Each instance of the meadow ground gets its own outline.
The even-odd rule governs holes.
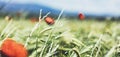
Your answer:
[[[86,20],[80,21],[82,20],[77,20],[61,19],[58,21],[53,25],[48,25],[43,21],[42,21],[39,23],[34,23],[27,19],[28,20],[17,20],[7,21],[2,18],[0,20],[0,44],[1,44],[3,39],[7,37],[15,39],[18,42],[22,43],[27,48],[29,55],[29,57],[120,57],[120,22],[118,21],[109,21],[111,20],[104,21]]]

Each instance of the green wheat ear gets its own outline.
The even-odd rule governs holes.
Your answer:
[[[83,21],[73,20],[74,18],[70,20],[69,18],[67,21],[67,18],[61,18],[62,12],[57,19],[55,24],[53,26],[49,26],[44,22],[42,22],[40,21],[34,24],[29,22],[29,20],[27,20],[23,19],[18,21],[19,20],[13,20],[9,22],[4,21],[6,20],[1,20],[4,19],[0,17],[0,46],[4,40],[8,37],[10,37],[18,41],[19,42],[23,43],[27,49],[29,53],[29,57],[120,57],[120,22],[118,21],[104,21],[100,22],[95,20],[87,20]],[[40,10],[40,14],[39,18],[40,20],[44,20],[45,17],[50,14],[50,12],[48,13],[42,18],[41,13],[42,15],[42,10]],[[66,20],[63,20],[64,19]]]

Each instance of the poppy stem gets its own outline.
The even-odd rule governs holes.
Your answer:
[[[52,35],[52,33],[53,33],[56,26],[56,24],[52,27],[51,31],[48,36],[45,42],[45,45],[43,47],[39,57],[43,57],[43,55],[45,48],[46,47],[48,42]],[[57,23],[58,22],[64,10],[62,10],[57,19]],[[49,15],[49,12],[48,13]],[[44,15],[44,17],[45,17],[45,16]],[[43,19],[44,19],[44,18],[43,17]]]
[[[56,21],[57,24],[64,11],[64,9],[62,9]]]
[[[42,12],[42,9],[40,9],[39,20],[40,23],[41,19],[40,21],[42,14],[41,16]]]
[[[35,30],[39,27],[40,23],[38,21],[37,25],[36,23],[29,35],[27,39],[24,47],[27,47],[29,40]],[[43,16],[42,20],[50,14],[50,12],[49,12],[44,16]],[[43,10],[40,10],[40,16],[42,11]],[[40,17],[39,16],[39,18],[40,18]]]
[[[45,16],[43,16],[42,20],[46,18],[44,17],[46,17],[52,12],[48,12]]]

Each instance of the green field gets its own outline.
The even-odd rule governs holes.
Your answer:
[[[22,43],[27,48],[29,55],[29,57],[120,57],[120,22],[118,21],[109,21],[111,20],[104,21],[86,20],[78,20],[74,19],[74,20],[65,19],[61,18],[61,19],[56,21],[54,25],[47,25],[44,20],[39,23],[38,22],[34,23],[32,23],[29,19],[25,20],[17,20],[7,21],[2,18],[0,20],[0,44],[3,42],[1,41],[7,37],[12,38],[18,42]]]

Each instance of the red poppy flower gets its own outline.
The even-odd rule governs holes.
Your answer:
[[[79,19],[82,20],[84,20],[85,16],[81,13],[79,15]]]
[[[54,23],[54,19],[50,17],[46,17],[45,20],[45,22],[49,25],[53,25]]]
[[[1,46],[1,56],[4,57],[27,57],[27,51],[22,44],[18,43],[12,39],[10,38],[6,38],[8,39],[4,40]]]

